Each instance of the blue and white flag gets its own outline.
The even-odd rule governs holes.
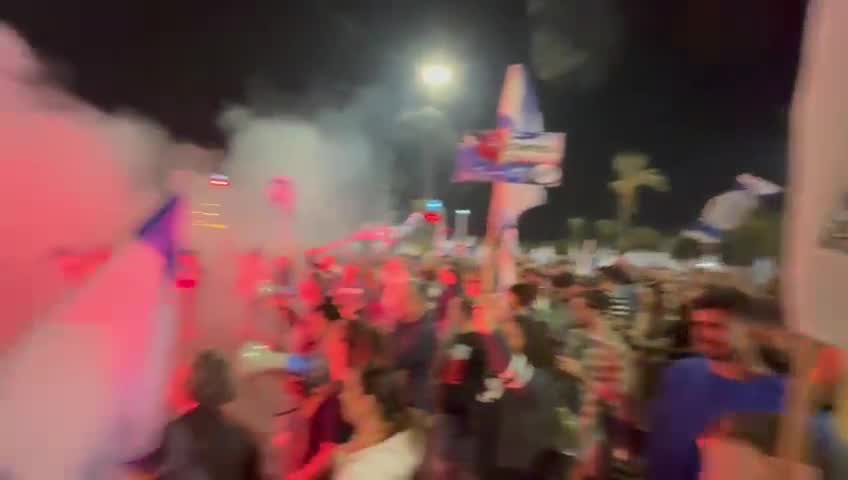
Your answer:
[[[772,195],[782,192],[782,188],[773,183],[761,178],[748,174],[743,174],[736,177],[736,187],[732,190],[725,192],[710,199],[702,210],[701,216],[696,224],[680,234],[703,243],[719,243],[725,232],[735,229],[745,222],[760,204],[761,197]]]
[[[489,207],[488,226],[489,232],[503,238],[497,257],[500,287],[505,288],[515,282],[514,251],[519,242],[517,228],[519,216],[528,209],[546,203],[546,187],[559,186],[562,177],[561,162],[565,146],[565,135],[545,132],[541,112],[527,73],[522,65],[510,65],[507,70],[498,108],[497,128],[492,131],[468,135],[460,146],[454,180],[458,182],[492,182],[492,194]]]
[[[511,65],[507,71],[498,109],[496,130],[467,133],[459,147],[454,182],[497,182],[536,185],[551,187],[559,185],[562,177],[561,162],[565,147],[565,134],[544,132],[542,116],[536,96],[523,65]]]
[[[0,376],[0,423],[3,433],[0,443],[0,471],[20,480],[108,478],[106,472],[148,453],[158,446],[162,430],[169,418],[166,400],[178,332],[174,275],[176,258],[175,233],[179,219],[179,202],[173,198],[145,223],[135,239],[116,252],[91,279],[35,326],[30,334],[15,345],[4,360],[4,370]]]

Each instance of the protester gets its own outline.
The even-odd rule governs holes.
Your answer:
[[[569,307],[569,303],[572,298],[582,290],[573,274],[567,272],[563,272],[553,277],[552,284],[553,289],[550,312],[547,317],[547,322],[553,335],[559,342],[563,342],[569,330],[574,327],[575,321],[573,313]]]
[[[738,319],[749,313],[749,299],[739,291],[727,288],[712,287],[692,302],[692,326],[695,349],[703,356],[679,360],[665,372],[658,398],[653,405],[647,455],[648,478],[668,480],[696,480],[701,470],[697,440],[717,421],[730,414],[752,412],[779,413],[783,406],[784,384],[780,378],[755,373],[743,362],[734,340]]]
[[[448,322],[452,331],[442,352],[439,369],[440,373],[440,413],[438,423],[436,473],[440,478],[462,479],[474,479],[475,429],[475,407],[477,395],[483,390],[486,370],[485,348],[480,334],[475,331],[472,317],[474,307],[470,300],[457,297],[448,306]]]
[[[525,283],[517,283],[510,287],[508,294],[508,301],[511,320],[522,320],[527,329],[526,334],[532,337],[535,348],[528,350],[527,354],[531,359],[531,363],[537,368],[553,369],[555,340],[548,326],[535,310],[533,306],[538,297],[538,291],[536,285]]]
[[[583,471],[591,475],[597,474],[603,467],[601,446],[609,440],[604,429],[604,414],[608,411],[620,426],[619,430],[624,429],[629,419],[628,403],[631,390],[631,377],[632,354],[626,344],[610,326],[603,313],[608,310],[609,298],[600,290],[588,290],[570,300],[579,329],[572,332],[573,338],[557,362],[559,369],[582,383],[580,414],[580,459]]]
[[[159,480],[258,480],[262,478],[261,471],[260,449],[250,433],[232,420],[221,410],[221,406],[233,400],[235,393],[228,363],[223,357],[212,351],[203,351],[193,362],[189,389],[198,406],[167,425],[162,445],[157,451],[136,464],[140,468],[154,474]]]
[[[350,441],[338,447],[334,453],[333,478],[344,480],[406,480],[412,478],[420,466],[424,453],[426,434],[407,405],[405,381],[399,371],[373,366],[352,372],[345,383],[341,397],[344,416],[354,427],[354,433]]]
[[[319,451],[323,443],[339,443],[345,441],[350,435],[350,427],[343,420],[338,396],[341,382],[347,376],[348,356],[345,325],[341,321],[341,315],[337,308],[328,298],[309,317],[316,342],[314,355],[327,363],[326,378],[321,374],[322,370],[314,366],[306,377],[309,398],[303,412],[307,415],[309,422],[309,433],[307,449],[303,463],[308,464]]]
[[[666,326],[666,311],[663,299],[663,290],[661,284],[657,282],[654,282],[641,288],[640,293],[639,307],[635,314],[635,322],[632,329],[629,333],[632,338],[643,341],[650,341],[661,337]]]
[[[523,281],[496,292],[483,292],[489,268],[466,259],[450,262],[393,257],[380,261],[381,275],[343,260],[332,268],[346,273],[340,277],[317,263],[298,292],[271,296],[279,335],[247,344],[240,351],[242,378],[263,379],[262,388],[240,390],[239,401],[244,410],[261,411],[243,432],[256,448],[255,460],[265,459],[265,477],[281,477],[267,465],[286,462],[287,480],[335,478],[457,478],[462,480],[558,478],[593,479],[616,478],[622,465],[638,466],[644,454],[648,479],[695,479],[700,470],[699,441],[711,434],[715,421],[731,419],[736,428],[725,431],[761,436],[771,430],[736,414],[781,412],[783,383],[771,374],[789,370],[787,351],[791,337],[784,332],[777,298],[752,299],[733,289],[703,285],[727,280],[696,272],[676,274],[648,269],[626,270],[619,264],[575,275],[568,264],[528,267],[519,274]],[[831,478],[839,478],[846,444],[838,429],[845,412],[830,414],[843,371],[838,350],[827,349],[813,378],[821,405],[814,432],[822,467]],[[176,461],[182,453],[162,461],[163,452],[181,452],[177,425],[191,425],[203,415],[221,423],[229,422],[213,400],[196,406],[182,398],[179,407],[193,409],[169,426],[163,448],[142,464],[185,470],[180,478],[193,478],[206,458]],[[300,404],[282,406],[281,372],[303,385]],[[641,449],[642,430],[650,432],[647,453]],[[298,420],[284,427],[271,416]]]
[[[509,288],[509,305],[513,316],[523,316],[532,317],[532,306],[536,300],[538,291],[535,285],[527,283],[516,283]]]
[[[636,292],[632,281],[630,277],[620,265],[612,265],[599,269],[600,283],[600,287],[609,297],[608,313],[613,325],[617,330],[622,331],[630,329],[633,323],[633,318],[638,306],[638,301]]]
[[[387,313],[394,317],[395,331],[390,335],[394,366],[406,374],[410,393],[410,403],[416,408],[428,413],[433,413],[434,397],[431,379],[432,368],[437,346],[436,328],[431,310],[427,309],[424,301],[413,285],[407,285],[400,289],[386,308]]]
[[[499,402],[496,437],[493,451],[487,452],[494,460],[494,469],[490,476],[485,471],[482,478],[513,479],[534,479],[546,473],[538,471],[550,463],[548,459],[554,456],[560,428],[556,410],[559,401],[553,379],[549,371],[532,364],[530,352],[545,346],[538,344],[548,340],[543,337],[534,336],[531,321],[523,316],[504,323],[503,328],[504,336],[511,355],[507,369],[499,375],[504,390]]]

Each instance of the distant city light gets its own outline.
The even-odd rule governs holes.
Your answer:
[[[229,178],[225,175],[217,174],[210,175],[209,184],[215,186],[229,186],[230,182]]]
[[[425,205],[425,209],[428,211],[437,211],[442,209],[443,207],[443,202],[440,200],[428,200]]]
[[[206,228],[219,229],[228,229],[230,225],[224,224],[216,223],[194,222],[193,225],[194,226]]]

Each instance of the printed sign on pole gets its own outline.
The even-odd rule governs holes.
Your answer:
[[[496,129],[466,134],[459,146],[454,177],[454,182],[487,182],[536,185],[548,187],[559,186],[562,176],[561,163],[565,148],[565,134],[545,132],[541,112],[527,72],[522,65],[510,65],[507,70],[499,103]]]

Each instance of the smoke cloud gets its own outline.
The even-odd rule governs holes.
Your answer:
[[[157,200],[162,172],[162,153],[170,141],[166,133],[154,125],[131,115],[108,115],[81,102],[50,83],[48,75],[24,40],[10,28],[0,24],[0,165],[2,172],[0,231],[0,298],[4,311],[4,320],[0,329],[0,348],[29,321],[58,299],[63,291],[62,278],[55,257],[57,251],[84,251],[111,245],[128,235],[131,228]]]
[[[222,115],[221,124],[230,134],[229,152],[225,170],[232,180],[234,194],[227,212],[241,240],[248,246],[275,251],[274,243],[281,240],[279,231],[274,231],[280,222],[280,216],[268,202],[267,190],[270,180],[278,175],[293,178],[296,189],[297,203],[293,234],[299,244],[320,245],[346,236],[366,222],[393,221],[389,188],[391,157],[365,128],[368,103],[361,97],[347,109],[322,112],[309,120],[283,114],[261,115],[244,108],[233,108]]]
[[[197,251],[203,271],[196,306],[198,345],[222,345],[251,311],[235,293],[241,257],[248,251],[259,249],[268,256],[277,254],[293,240],[303,246],[319,245],[346,236],[364,223],[394,221],[390,193],[392,156],[385,141],[396,115],[383,106],[382,90],[365,90],[346,108],[320,111],[310,116],[292,116],[284,104],[276,108],[233,107],[222,113],[219,122],[229,139],[227,150],[216,151],[174,141],[165,129],[136,115],[108,113],[91,107],[56,86],[24,40],[9,27],[0,25],[0,162],[3,184],[0,188],[0,296],[5,314],[0,331],[0,351],[67,291],[55,254],[60,251],[82,252],[121,244],[163,197],[167,179],[176,167],[197,172],[185,187],[193,212],[204,212],[227,229],[191,228],[187,246]],[[275,175],[293,178],[297,192],[297,210],[293,229],[284,230],[280,213],[269,203],[267,189]],[[212,171],[228,174],[232,183],[230,188],[211,187],[206,179]]]

